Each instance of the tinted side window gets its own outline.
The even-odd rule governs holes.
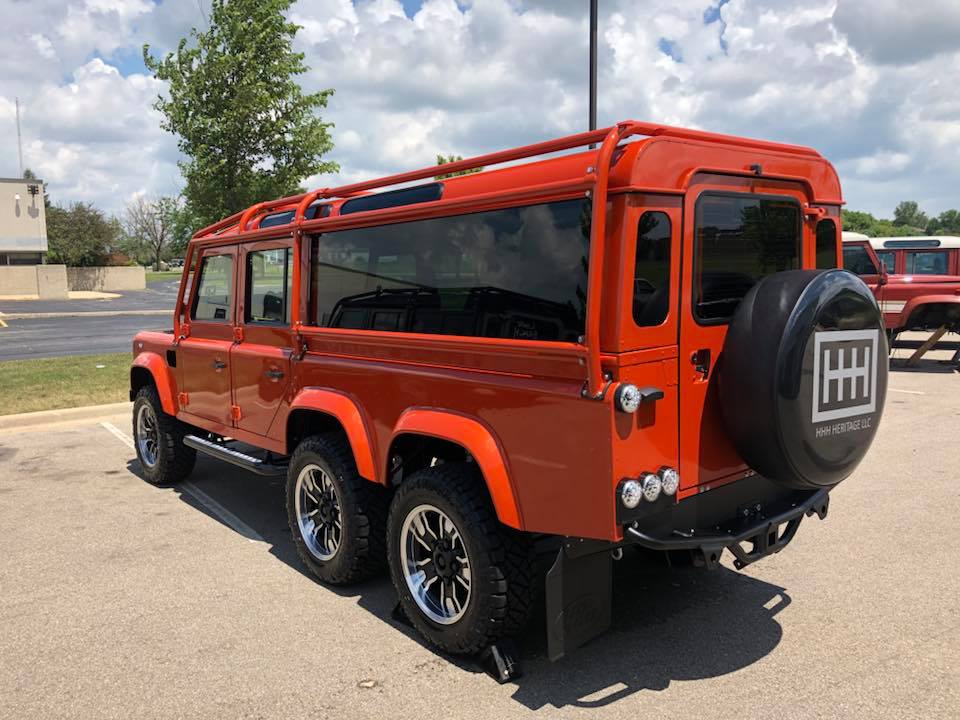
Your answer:
[[[705,194],[697,201],[695,225],[695,269],[694,308],[697,319],[710,322],[721,322],[730,318],[742,298],[757,281],[768,274],[798,268],[800,264],[800,213],[798,205],[793,201],[744,195],[736,196]]]
[[[226,322],[230,320],[230,309],[232,296],[233,262],[232,256],[226,255],[215,255],[204,257],[201,265],[198,289],[191,316],[193,320]]]
[[[837,238],[836,225],[833,220],[822,220],[817,224],[816,235],[816,267],[819,269],[829,269],[837,267]]]
[[[247,253],[247,278],[245,312],[245,321],[249,323],[263,322],[285,324],[289,323],[290,317],[289,309],[292,290],[292,254],[287,247]]]
[[[875,251],[878,258],[883,264],[889,274],[893,274],[895,271],[895,267],[896,253],[892,251]]]
[[[317,325],[389,331],[540,340],[574,341],[584,333],[590,202],[574,200],[328,233],[314,239],[312,259],[313,317]]]
[[[636,324],[640,326],[654,326],[665,322],[669,308],[669,291],[671,236],[671,225],[669,217],[665,213],[649,211],[643,214],[639,222],[635,263],[633,305],[633,316]]]
[[[906,274],[947,274],[947,253],[943,252],[908,252],[906,255]]]
[[[875,275],[879,273],[879,269],[875,265],[866,250],[861,245],[850,245],[843,248],[843,259],[844,269],[849,271],[858,275]]]

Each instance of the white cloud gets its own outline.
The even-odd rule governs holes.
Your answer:
[[[909,6],[897,0],[647,0],[640,13],[636,0],[605,0],[601,3],[600,118],[602,124],[630,117],[812,145],[838,164],[850,206],[888,215],[899,199],[916,198],[931,213],[960,204],[960,88],[960,2],[931,0]],[[308,179],[310,184],[327,185],[432,163],[436,153],[481,153],[584,129],[587,120],[587,21],[584,0],[427,0],[412,19],[397,0],[300,0],[290,14],[303,27],[296,42],[311,69],[301,80],[307,90],[337,89],[324,118],[335,122],[333,158],[342,164],[341,176]],[[161,131],[152,103],[161,86],[136,70],[141,46],[147,41],[156,55],[170,50],[192,25],[204,26],[208,0],[0,0],[8,41],[0,47],[0,137],[13,138],[13,97],[22,98],[27,162],[50,181],[54,200],[89,200],[116,211],[133,192],[167,193],[179,187],[175,139]],[[0,176],[16,173],[16,150],[10,142],[0,145]]]

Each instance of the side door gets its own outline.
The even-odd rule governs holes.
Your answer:
[[[718,368],[728,324],[741,299],[757,281],[768,274],[802,267],[802,249],[805,226],[801,209],[802,193],[777,187],[776,194],[730,178],[725,185],[693,185],[688,193],[684,208],[683,285],[680,300],[679,380],[680,384],[680,496],[704,491],[717,484],[743,477],[749,470],[734,448],[725,430],[719,400]]]
[[[188,397],[182,413],[227,426],[232,426],[231,407],[231,380],[229,368],[230,351],[234,341],[236,266],[237,251],[235,247],[204,249],[198,264],[198,276],[194,279],[189,308],[189,333],[178,345],[177,354],[182,390]]]
[[[281,239],[248,244],[241,247],[240,260],[241,269],[240,300],[237,316],[238,330],[236,334],[238,341],[231,350],[231,367],[234,403],[237,407],[236,424],[238,428],[260,435],[267,435],[290,381],[292,348],[291,311],[293,262],[292,239]]]

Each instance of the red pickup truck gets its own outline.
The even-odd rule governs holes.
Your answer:
[[[883,411],[887,380],[886,337],[876,299],[859,277],[839,269],[841,188],[832,164],[809,148],[631,121],[612,127],[449,164],[449,174],[596,145],[600,147],[437,181],[435,167],[258,204],[199,232],[188,246],[172,332],[142,332],[134,340],[130,380],[136,450],[146,480],[173,484],[190,474],[198,451],[260,474],[286,476],[286,508],[294,543],[306,567],[328,584],[345,584],[389,568],[403,614],[431,644],[454,653],[485,652],[526,625],[539,586],[546,599],[548,654],[555,659],[610,626],[611,565],[629,546],[682,556],[709,570],[729,550],[738,569],[785,549],[805,516],[826,517],[830,492],[856,468],[874,438]]]
[[[945,326],[951,332],[960,332],[960,276],[953,274],[934,274],[926,271],[957,269],[957,249],[949,242],[935,237],[900,239],[895,238],[873,239],[859,233],[843,232],[843,267],[862,278],[871,289],[879,302],[891,343],[900,332],[912,330],[935,331]],[[927,258],[935,249],[938,256],[928,263]],[[875,250],[878,245],[884,249]]]

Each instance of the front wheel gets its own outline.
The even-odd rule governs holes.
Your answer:
[[[465,463],[447,463],[417,472],[401,485],[394,498],[388,519],[388,555],[392,579],[404,612],[419,632],[433,645],[453,654],[474,654],[525,626],[532,605],[533,549],[528,537],[500,524],[475,466]]]
[[[144,478],[153,485],[169,485],[181,481],[192,472],[196,459],[196,451],[182,442],[189,429],[174,417],[164,413],[156,387],[146,386],[139,390],[134,401],[133,414],[134,445]]]

